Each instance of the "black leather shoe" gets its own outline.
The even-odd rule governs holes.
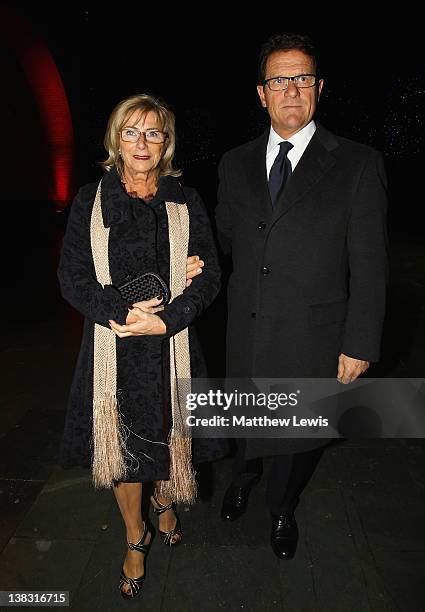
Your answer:
[[[271,542],[271,546],[274,552],[279,559],[288,560],[293,558],[296,551],[298,539],[298,527],[293,512],[288,512],[278,516],[272,516]]]
[[[225,521],[234,521],[244,514],[246,510],[250,491],[251,491],[252,485],[243,487],[231,485],[226,491],[223,500],[221,512],[221,518]]]

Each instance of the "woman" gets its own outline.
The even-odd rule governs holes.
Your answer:
[[[220,273],[208,218],[200,198],[195,189],[182,187],[177,178],[181,173],[172,166],[175,143],[174,115],[161,101],[145,94],[130,97],[119,103],[110,116],[104,142],[109,157],[102,164],[106,172],[100,183],[86,185],[81,189],[72,205],[58,271],[62,294],[85,318],[82,344],[71,390],[70,400],[60,452],[60,463],[63,467],[92,466],[94,485],[113,488],[126,528],[128,551],[122,570],[119,587],[124,598],[137,596],[144,579],[144,560],[152,538],[141,514],[142,484],[154,481],[155,490],[151,500],[163,541],[172,547],[182,540],[182,531],[173,501],[192,502],[196,496],[192,462],[209,460],[224,455],[220,441],[195,441],[192,458],[190,432],[183,419],[179,394],[190,376],[205,375],[199,347],[190,325],[218,294]],[[156,272],[171,286],[172,300],[164,306],[158,298],[138,302],[129,307],[117,287],[145,272]],[[188,279],[186,284],[186,260],[188,251],[199,255],[206,264],[202,275],[190,281],[200,270],[199,257],[188,259]]]

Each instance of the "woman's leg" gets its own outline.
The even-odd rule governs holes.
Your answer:
[[[126,533],[127,541],[135,544],[139,542],[143,534],[144,528],[144,524],[141,512],[142,490],[142,483],[125,483],[121,482],[113,487],[114,493],[126,527]],[[123,567],[126,577],[137,578],[144,574],[144,554],[136,550],[132,550],[128,549],[126,558]],[[147,533],[144,544],[148,544],[151,538],[151,533]],[[130,586],[127,584],[122,587],[126,592],[130,593]]]
[[[159,525],[159,529],[164,532],[168,532],[172,530],[176,525],[177,521],[176,516],[172,508],[160,514],[158,518]],[[162,496],[158,493],[160,485],[162,481],[155,481],[155,495],[159,503],[163,505],[168,505],[173,501],[169,498]],[[171,539],[171,543],[174,544],[178,542],[181,538],[181,533],[176,533]],[[156,506],[155,502],[151,497],[151,501],[154,506]]]

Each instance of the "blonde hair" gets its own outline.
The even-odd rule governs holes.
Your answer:
[[[138,94],[127,98],[117,104],[109,118],[104,139],[104,147],[108,154],[108,158],[99,164],[108,171],[116,167],[121,177],[123,172],[123,162],[119,152],[120,144],[120,132],[128,119],[133,113],[139,111],[140,115],[138,120],[151,111],[155,113],[158,119],[162,129],[168,136],[165,144],[165,148],[158,166],[159,176],[170,175],[176,177],[182,174],[181,170],[175,169],[172,164],[175,148],[176,141],[175,126],[175,115],[162,100],[156,97],[146,94]]]

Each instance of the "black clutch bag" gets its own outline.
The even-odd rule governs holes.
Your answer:
[[[170,299],[170,291],[164,280],[158,275],[152,272],[147,272],[138,277],[131,280],[118,287],[117,288],[122,298],[131,305],[137,302],[148,300],[161,295],[163,299],[160,305],[164,305],[168,303]]]

